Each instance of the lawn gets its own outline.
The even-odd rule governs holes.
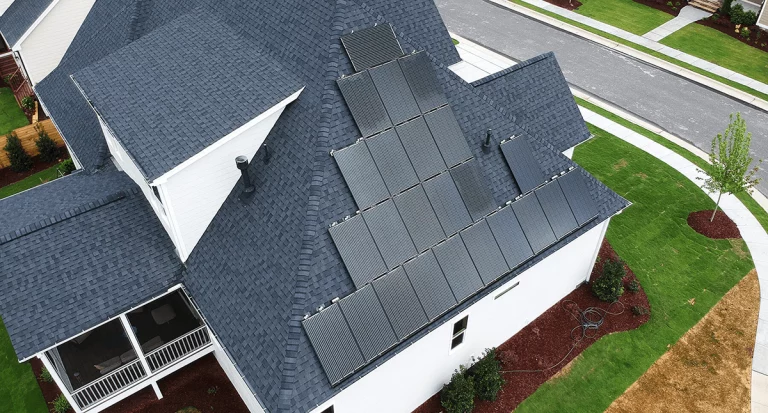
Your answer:
[[[59,165],[57,165],[41,171],[13,184],[0,188],[0,199],[7,197],[55,179],[58,177],[58,171],[57,169]]]
[[[575,12],[613,26],[638,35],[642,35],[672,19],[673,16],[664,12],[630,0],[580,0],[582,4]]]
[[[764,83],[768,83],[768,53],[750,46],[712,28],[696,24],[690,24],[675,32],[660,41],[663,44],[737,72]]]
[[[695,185],[681,174],[644,152],[599,129],[591,128],[595,138],[577,147],[574,159],[587,170],[634,204],[612,220],[606,235],[616,251],[629,265],[640,280],[649,298],[652,310],[650,321],[636,330],[606,336],[587,349],[564,376],[546,383],[517,408],[517,412],[561,411],[566,412],[602,412],[633,383],[673,344],[702,318],[716,302],[754,267],[749,256],[738,256],[746,247],[741,241],[713,240],[696,233],[685,223],[689,212],[714,208],[714,202]]]
[[[0,88],[0,135],[5,135],[16,129],[29,124],[28,120],[21,109],[16,102],[15,98],[10,88]]]
[[[22,364],[18,363],[16,354],[13,349],[2,320],[0,320],[0,401],[2,401],[2,411],[12,413],[47,413],[48,409],[30,366],[26,363]]]

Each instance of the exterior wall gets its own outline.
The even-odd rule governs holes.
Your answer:
[[[264,413],[264,410],[253,394],[250,388],[245,381],[242,376],[216,338],[212,333],[211,336],[214,346],[214,355],[224,371],[251,413]]]
[[[335,413],[353,413],[357,412],[376,413],[410,412],[441,389],[442,385],[450,380],[451,374],[462,364],[467,365],[473,356],[480,356],[486,348],[500,345],[586,280],[591,271],[609,221],[605,221],[512,280],[425,336],[311,412],[319,413],[333,404]],[[450,348],[453,324],[468,314],[469,318],[463,344],[452,350]],[[496,298],[501,293],[517,283],[516,287]]]
[[[765,11],[768,9],[763,1],[762,7],[758,15],[758,20],[757,25],[764,29],[768,30],[768,12]]]
[[[572,159],[574,153],[575,147],[572,147],[563,152],[564,155],[570,159]]]
[[[49,9],[48,13],[43,15],[42,20],[28,32],[24,36],[16,45],[12,45],[13,49],[20,51],[30,82],[34,85],[44,78],[58,65],[90,10],[96,0],[57,0]]]

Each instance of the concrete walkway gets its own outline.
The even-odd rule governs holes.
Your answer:
[[[702,19],[709,17],[712,13],[690,6],[685,6],[679,12],[678,16],[643,35],[644,38],[657,42],[687,25]]]

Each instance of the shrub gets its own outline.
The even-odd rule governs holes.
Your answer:
[[[716,21],[720,18],[720,17],[719,13],[714,13],[710,18],[711,20]]]
[[[449,383],[444,386],[440,393],[441,405],[445,408],[447,413],[468,413],[472,411],[474,406],[474,386],[473,379],[466,372],[466,368],[461,366],[459,370],[455,371]]]
[[[30,110],[34,109],[35,103],[35,98],[31,96],[27,96],[21,99],[21,107],[26,110]]]
[[[742,5],[737,3],[731,7],[731,10],[729,14],[731,22],[736,25],[743,25],[744,16],[745,14]]]
[[[53,379],[49,371],[44,367],[43,366],[41,373],[39,377],[41,381],[48,383],[54,382],[53,381]]]
[[[649,309],[643,306],[637,305],[636,305],[631,308],[632,313],[636,316],[647,315],[650,313]]]
[[[598,279],[593,282],[592,289],[596,296],[601,300],[611,302],[616,301],[622,295],[624,291],[622,278],[627,274],[623,262],[619,260],[606,260],[603,265],[603,273]]]
[[[505,382],[501,374],[501,367],[499,361],[496,357],[496,352],[494,347],[486,350],[481,358],[471,367],[470,371],[474,384],[475,394],[482,400],[494,401]]]
[[[758,16],[757,15],[754,11],[750,10],[745,12],[742,15],[742,24],[748,26],[752,26],[756,24]]]
[[[640,291],[640,284],[635,280],[631,280],[627,285],[627,290],[633,293],[636,293]]]
[[[678,1],[676,3],[675,1],[675,6],[678,7],[682,4]]]
[[[24,149],[19,139],[15,133],[11,132],[7,137],[7,142],[3,149],[7,152],[11,165],[11,169],[16,172],[23,172],[32,168],[32,161],[29,155]]]
[[[751,34],[750,30],[746,27],[743,27],[740,32],[740,36],[743,38],[749,38]]]
[[[70,410],[71,407],[68,401],[63,394],[60,394],[54,401],[50,403],[53,407],[54,412],[59,413],[65,413]]]
[[[665,4],[669,7],[673,7],[675,5],[670,1],[669,1]]]
[[[731,11],[731,7],[733,0],[724,0],[722,5],[721,8],[721,14],[728,15],[730,15]]]
[[[3,77],[4,82],[8,85],[10,86],[13,79],[14,79],[15,75],[13,74],[8,74]]]
[[[76,167],[72,159],[66,159],[60,163],[58,168],[60,172],[64,175],[68,175],[76,170]]]
[[[49,136],[45,130],[38,124],[34,126],[37,131],[38,137],[35,143],[39,151],[41,158],[44,162],[51,162],[55,161],[58,157],[60,152],[56,144]]]

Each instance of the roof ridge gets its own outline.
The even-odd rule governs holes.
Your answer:
[[[474,87],[482,85],[509,74],[548,59],[555,57],[554,53],[550,51],[531,58],[492,74],[480,79],[479,79],[469,83]]]
[[[0,246],[17,239],[83,214],[140,192],[138,188],[132,188],[118,191],[109,195],[68,210],[59,213],[53,216],[28,225],[17,230],[4,235],[0,235]]]

